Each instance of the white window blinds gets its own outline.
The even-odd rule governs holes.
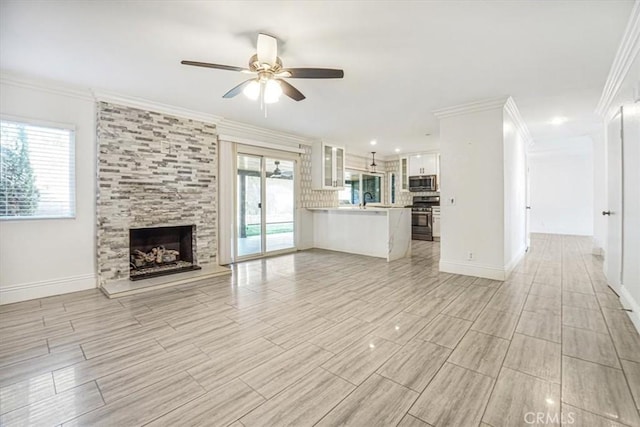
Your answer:
[[[0,123],[0,218],[67,218],[75,216],[75,165],[74,130],[50,125],[38,125],[2,119]]]

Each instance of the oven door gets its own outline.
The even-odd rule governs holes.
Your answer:
[[[432,212],[412,212],[412,239],[417,240],[432,240]]]

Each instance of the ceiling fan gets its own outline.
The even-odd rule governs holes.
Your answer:
[[[250,58],[248,68],[193,61],[182,60],[180,64],[195,66],[241,72],[255,75],[255,77],[245,81],[236,86],[223,95],[223,98],[232,98],[242,92],[249,98],[254,100],[261,99],[261,105],[277,102],[283,93],[298,102],[306,98],[302,93],[284,79],[289,78],[322,79],[344,78],[344,71],[340,69],[310,68],[284,68],[281,60],[277,55],[277,38],[260,32],[257,41],[257,53]]]

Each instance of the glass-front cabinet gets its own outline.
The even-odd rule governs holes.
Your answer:
[[[345,152],[344,148],[323,142],[315,142],[312,147],[312,188],[316,190],[340,190],[344,188],[345,174]]]
[[[400,191],[409,191],[408,184],[409,178],[408,180],[409,174],[409,157],[400,157]]]

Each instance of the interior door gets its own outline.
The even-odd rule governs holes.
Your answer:
[[[532,208],[530,203],[530,171],[528,163],[528,158],[525,154],[525,247],[527,252],[530,247],[530,213]]]
[[[602,212],[607,218],[608,235],[604,269],[609,284],[616,293],[620,294],[622,284],[621,275],[622,271],[623,225],[623,165],[622,161],[623,155],[623,112],[622,108],[607,125],[607,179],[608,201],[607,210]]]

